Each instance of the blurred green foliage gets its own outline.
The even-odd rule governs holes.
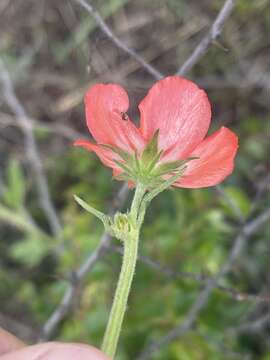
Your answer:
[[[35,183],[21,149],[21,136],[13,129],[14,137],[11,141],[7,130],[0,148],[8,153],[2,162],[4,190],[1,194],[0,209],[1,233],[0,287],[1,313],[27,325],[32,331],[29,341],[34,340],[37,332],[60,302],[72,273],[98,245],[103,228],[91,215],[81,210],[73,200],[74,193],[102,211],[108,208],[120,184],[111,179],[110,171],[102,166],[93,154],[74,148],[58,134],[46,129],[47,125],[57,126],[58,122],[82,130],[84,121],[82,108],[73,109],[81,101],[83,90],[90,81],[114,81],[117,76],[128,86],[132,100],[141,99],[153,80],[141,74],[142,70],[127,72],[131,64],[118,54],[100,33],[94,21],[70,4],[44,4],[45,13],[43,21],[33,1],[37,21],[28,29],[26,24],[3,37],[0,50],[10,69],[21,69],[12,73],[19,95],[33,114],[45,125],[45,129],[37,128],[35,133],[43,156],[52,196],[61,218],[64,229],[57,239],[52,237],[36,196]],[[270,121],[267,93],[261,84],[237,86],[239,81],[247,72],[238,69],[237,64],[248,61],[250,67],[258,54],[258,64],[268,44],[261,27],[269,30],[270,18],[266,1],[252,1],[240,0],[237,5],[233,20],[225,31],[222,46],[230,48],[228,54],[215,45],[188,76],[201,81],[221,80],[223,87],[214,82],[208,89],[216,121],[211,130],[227,123],[240,137],[240,147],[233,175],[222,185],[221,193],[212,188],[196,190],[178,189],[168,191],[155,199],[147,214],[141,237],[140,253],[177,271],[188,271],[196,274],[215,275],[226,260],[240,225],[241,219],[254,216],[269,206],[269,192],[264,192],[260,198],[260,185],[269,173]],[[196,31],[176,45],[164,55],[160,49],[175,38],[172,30],[182,26],[203,15],[212,20],[223,1],[193,2],[169,0],[162,2],[120,0],[95,2],[102,15],[131,46],[140,49],[166,73],[173,71],[189,54],[201,37],[201,30]],[[192,330],[154,355],[153,359],[181,360],[270,359],[270,353],[267,330],[263,329],[255,335],[237,331],[237,326],[248,320],[250,314],[264,314],[265,308],[253,302],[238,301],[222,290],[216,289]],[[168,276],[139,261],[121,339],[118,360],[135,359],[145,346],[166,334],[185,319],[186,315],[203,285],[191,279]],[[79,290],[70,314],[61,322],[53,335],[57,340],[86,342],[99,346],[103,335],[121,263],[121,255],[109,251],[94,267]],[[250,242],[222,284],[244,292],[257,293],[269,290],[269,223]],[[29,38],[35,46],[43,38],[47,39],[35,51],[22,55]],[[157,50],[150,47],[158,39],[159,56],[149,55],[148,46],[155,55]],[[256,45],[248,54],[245,47],[250,41]],[[58,101],[65,105],[63,111],[53,106]],[[135,25],[139,18],[136,11],[142,16],[142,25]],[[90,62],[94,70],[88,74],[86,69]],[[26,88],[24,84],[26,78],[33,83]],[[168,35],[162,39],[159,27]],[[254,199],[257,195],[259,200],[254,209]],[[98,73],[96,62],[102,67]],[[135,119],[137,113],[132,107]]]

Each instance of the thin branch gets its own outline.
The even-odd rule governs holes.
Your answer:
[[[258,334],[258,332],[262,331],[265,327],[269,325],[270,321],[270,313],[265,314],[265,313],[260,317],[258,318],[243,324],[237,327],[232,329],[233,333],[241,333]]]
[[[151,65],[144,60],[141,56],[136,53],[136,51],[124,44],[113,32],[104,21],[99,13],[93,6],[93,5],[88,2],[84,0],[72,0],[78,3],[85,9],[86,9],[95,20],[103,32],[118,48],[122,50],[137,61],[142,67],[156,79],[160,79],[163,78],[163,74],[161,73]]]
[[[97,247],[86,259],[82,264],[77,271],[72,274],[73,280],[66,290],[62,299],[60,303],[43,326],[39,340],[43,341],[48,339],[72,306],[77,293],[77,289],[79,288],[85,277],[99,260],[101,259],[108,249],[109,245],[111,241],[111,236],[110,236],[104,232]],[[113,201],[113,205],[111,211],[112,214],[118,209],[122,207],[127,197],[128,191],[128,187],[124,184],[120,189],[117,195]]]
[[[196,282],[202,285],[206,284],[214,278],[214,276],[209,276],[199,273],[188,272],[175,270],[152,259],[146,256],[140,255],[138,257],[138,261],[146,265],[150,268],[159,272],[171,279],[188,279]],[[245,301],[249,301],[259,303],[263,302],[270,303],[270,294],[252,294],[238,291],[238,290],[218,284],[215,287],[225,293],[233,299],[240,302]],[[110,245],[109,244],[109,248],[113,251],[118,253],[123,254],[123,250],[120,246]]]
[[[45,175],[35,139],[34,137],[32,124],[28,121],[29,117],[26,112],[26,111],[17,97],[15,91],[10,75],[0,58],[0,80],[2,83],[2,89],[5,100],[8,105],[16,117],[24,134],[25,140],[25,145],[28,159],[35,177],[39,199],[42,208],[50,226],[52,232],[56,237],[61,230],[61,227],[59,219],[51,199],[47,179]]]
[[[205,55],[209,48],[217,39],[220,35],[224,26],[226,20],[231,14],[236,3],[236,0],[226,0],[223,6],[218,14],[209,31],[206,35],[200,42],[194,50],[190,57],[187,59],[177,72],[177,75],[181,75],[185,74]]]
[[[85,135],[79,132],[68,126],[60,124],[50,125],[52,124],[46,124],[41,121],[31,118],[26,119],[28,120],[31,126],[35,131],[37,130],[44,131],[48,133],[52,133],[72,141],[74,141],[79,138],[85,139]],[[21,128],[21,125],[14,116],[4,113],[0,113],[0,128],[8,126],[13,126]]]
[[[142,360],[148,359],[151,355],[177,338],[179,338],[188,332],[193,326],[199,314],[206,304],[212,292],[217,286],[222,277],[228,273],[235,260],[238,258],[244,246],[251,236],[263,226],[266,222],[270,220],[270,208],[253,220],[247,221],[236,238],[226,261],[216,276],[210,279],[207,283],[205,287],[201,292],[188,313],[184,322],[170,331],[167,335],[151,345],[142,352],[137,359]]]

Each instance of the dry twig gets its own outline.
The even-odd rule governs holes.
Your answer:
[[[23,132],[25,140],[25,146],[28,159],[35,177],[38,193],[40,203],[51,229],[53,235],[57,236],[61,230],[61,225],[56,211],[52,202],[47,181],[42,164],[41,158],[39,154],[33,131],[33,127],[31,122],[29,122],[29,118],[25,109],[17,97],[15,91],[10,75],[0,58],[0,80],[2,83],[2,91],[6,102],[16,117],[19,124]]]
[[[194,50],[190,57],[187,59],[177,72],[178,75],[182,75],[190,71],[193,66],[205,55],[209,48],[217,39],[221,33],[226,20],[231,14],[235,5],[236,0],[226,0],[223,6],[218,14],[209,31],[206,35],[200,42]]]
[[[160,80],[163,76],[163,74],[161,73],[151,65],[144,60],[137,52],[126,45],[117,37],[104,21],[97,10],[93,7],[93,5],[88,2],[84,0],[73,0],[78,3],[90,13],[96,21],[100,28],[105,34],[118,48],[122,50],[134,59],[150,74],[155,78]]]

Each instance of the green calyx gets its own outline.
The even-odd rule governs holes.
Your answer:
[[[143,184],[149,189],[152,189],[158,186],[164,182],[164,176],[168,174],[173,175],[180,172],[183,173],[186,167],[187,162],[198,158],[192,157],[182,160],[164,163],[159,162],[164,151],[158,149],[158,140],[159,130],[157,130],[141,154],[138,154],[136,151],[132,154],[126,152],[110,145],[101,145],[104,147],[109,149],[119,156],[120,160],[114,160],[117,166],[121,168],[123,172],[118,177],[119,180],[130,181]]]

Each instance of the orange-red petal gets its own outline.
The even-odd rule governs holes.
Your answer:
[[[149,141],[152,137],[157,129],[159,129],[159,147],[166,151],[164,160],[171,161],[186,157],[204,138],[209,127],[211,116],[211,109],[209,101],[205,92],[192,82],[178,76],[171,76],[157,82],[150,90],[139,106],[141,115],[140,130],[145,138]]]
[[[235,133],[225,127],[223,127],[217,131],[203,141],[196,148],[189,156],[195,156],[200,158],[198,159],[190,161],[183,177],[173,185],[178,187],[193,188],[201,188],[216,185],[223,181],[226,177],[232,173],[234,166],[234,158],[236,154],[238,146],[238,138]]]
[[[88,90],[85,96],[85,105],[87,125],[92,135],[98,143],[107,144],[112,145],[129,152],[135,149],[140,150],[144,147],[145,142],[141,134],[134,124],[129,119],[125,120],[128,116],[123,116],[129,107],[129,101],[128,96],[124,89],[120,86],[115,84],[96,84]]]

